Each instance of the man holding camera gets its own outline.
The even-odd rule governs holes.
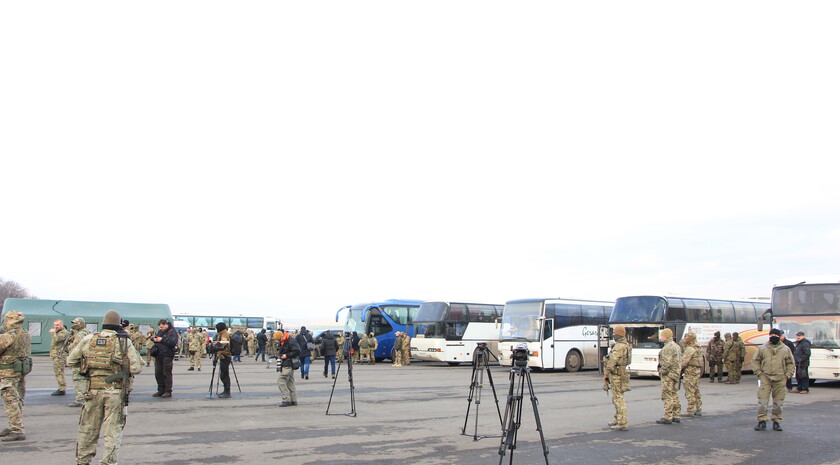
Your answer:
[[[214,345],[216,349],[215,356],[219,363],[220,371],[220,380],[223,385],[223,392],[219,394],[219,398],[230,398],[230,381],[229,370],[232,359],[230,340],[226,324],[223,321],[216,324],[217,334],[214,339]]]
[[[298,358],[300,354],[300,347],[297,341],[293,338],[283,329],[275,331],[273,337],[279,343],[278,354],[278,368],[279,374],[277,383],[281,393],[281,401],[279,407],[297,406],[296,390],[294,382],[294,359]]]
[[[157,391],[152,397],[172,398],[173,376],[173,361],[176,354],[176,349],[179,339],[179,335],[169,321],[165,319],[161,319],[158,323],[159,330],[152,339],[154,345],[152,348],[151,356],[155,358],[155,375],[157,383]]]

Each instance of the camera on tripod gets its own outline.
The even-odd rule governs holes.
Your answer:
[[[511,359],[513,362],[513,366],[521,368],[527,367],[529,354],[528,348],[526,343],[519,343],[512,348]]]
[[[210,356],[214,355],[218,352],[223,350],[223,346],[215,344],[209,344],[205,346],[208,356]]]

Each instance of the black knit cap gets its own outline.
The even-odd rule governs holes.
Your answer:
[[[224,322],[220,322],[215,325],[217,332],[220,332],[228,328]]]

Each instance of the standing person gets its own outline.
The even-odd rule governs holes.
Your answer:
[[[205,337],[201,331],[196,328],[192,328],[191,336],[188,340],[188,348],[190,356],[190,366],[187,371],[192,371],[194,370],[201,371],[201,350]]]
[[[335,376],[336,355],[338,351],[339,345],[335,337],[333,336],[332,331],[329,330],[324,333],[321,344],[321,352],[324,357],[324,365],[323,376],[327,378],[328,367],[331,371],[334,380]]]
[[[237,329],[232,335],[229,335],[229,350],[232,355],[232,362],[241,362],[241,355],[245,340],[241,330]]]
[[[378,347],[378,342],[372,331],[369,335],[370,352],[371,356],[370,364],[375,364],[376,360],[376,350]]]
[[[55,378],[58,386],[57,390],[51,393],[52,396],[62,396],[66,394],[66,388],[65,369],[68,352],[67,353],[66,346],[70,338],[70,333],[65,328],[62,319],[55,319],[53,328],[50,331],[52,338],[50,349],[50,356],[54,371]]]
[[[721,337],[720,331],[716,331],[713,338],[711,339],[707,348],[707,357],[709,361],[710,371],[710,383],[714,383],[715,377],[717,373],[718,382],[723,382],[723,361],[724,343]]]
[[[231,337],[228,332],[226,324],[223,321],[216,324],[217,335],[214,338],[214,343],[217,349],[216,354],[216,358],[219,364],[219,376],[223,386],[223,392],[217,396],[220,398],[231,398],[229,368],[233,360],[233,356],[231,350]]]
[[[281,393],[281,403],[277,406],[282,407],[294,406],[297,405],[297,400],[294,375],[293,359],[298,358],[300,354],[300,348],[296,340],[283,330],[275,331],[274,338],[279,342],[278,353],[279,374],[277,383]]]
[[[730,332],[723,335],[725,340],[724,345],[723,359],[724,369],[727,375],[726,384],[729,384],[731,375],[731,365],[729,362],[729,353],[732,347],[732,341]]]
[[[679,346],[673,341],[673,333],[671,329],[667,328],[660,331],[660,342],[665,343],[659,354],[659,375],[661,379],[661,398],[664,404],[664,416],[655,422],[659,424],[665,424],[680,423],[681,408],[677,391],[682,363],[682,355]]]
[[[740,381],[742,368],[746,352],[745,345],[742,339],[741,340],[738,332],[732,332],[732,345],[729,352],[730,364],[729,384],[738,384]]]
[[[133,325],[129,325],[129,333],[130,339],[135,348],[139,355],[139,353],[145,342],[145,337],[139,329],[138,327],[132,324]]]
[[[84,395],[88,390],[88,378],[81,373],[77,366],[72,369],[72,376],[75,398],[73,403],[68,404],[68,407],[77,408],[83,406],[86,400]],[[67,348],[68,355],[87,335],[91,334],[87,330],[85,320],[78,316],[71,321],[73,333],[71,341]]]
[[[402,358],[403,364],[407,366],[410,365],[410,342],[411,338],[407,333],[403,332]]]
[[[758,423],[754,429],[758,431],[766,430],[767,412],[768,404],[771,394],[773,398],[772,422],[774,431],[781,431],[782,409],[786,391],[785,386],[786,379],[794,376],[794,359],[790,351],[780,340],[781,335],[778,328],[770,329],[768,342],[758,348],[752,360],[752,366],[759,383],[757,395],[758,399]]]
[[[352,331],[352,344],[351,346],[353,350],[353,361],[357,363],[361,360],[361,351],[360,342],[361,338],[356,331]]]
[[[277,358],[277,345],[273,336],[274,332],[269,330],[267,343],[268,345],[267,350],[268,348],[269,361],[273,358]]]
[[[629,390],[629,374],[626,368],[631,362],[631,355],[630,347],[625,337],[626,333],[625,327],[621,325],[617,325],[613,330],[613,340],[616,342],[611,351],[604,369],[605,376],[604,381],[608,383],[612,393],[612,399],[615,409],[614,421],[608,424],[612,429],[619,431],[627,431],[629,427],[626,411],[626,405],[623,393]]]
[[[795,351],[795,347],[794,343],[787,338],[784,331],[780,331],[781,333],[781,342],[788,347],[788,348],[794,355],[794,359],[796,362]],[[786,386],[787,392],[792,392],[792,378],[788,378],[786,382]]]
[[[146,348],[146,366],[149,367],[151,361],[154,357],[152,355],[152,349],[155,344],[153,340],[155,333],[153,329],[150,329],[146,336],[146,340],[145,344]]]
[[[810,381],[808,372],[811,353],[811,342],[805,338],[804,332],[800,331],[796,333],[797,341],[795,345],[794,358],[796,371],[797,389],[800,394],[809,394]]]
[[[360,352],[360,360],[359,358],[360,363],[366,361],[369,363],[371,358],[370,353],[370,345],[369,340],[367,334],[363,333],[359,342]]]
[[[687,415],[701,416],[702,402],[699,385],[703,364],[701,355],[701,350],[694,332],[687,332],[684,338],[685,342],[685,348],[682,355],[681,369],[684,379],[684,390],[687,403]]]
[[[0,440],[5,442],[25,440],[25,432],[22,420],[22,408],[25,395],[25,376],[31,368],[31,335],[21,326],[25,318],[22,313],[15,311],[8,311],[4,318],[5,333],[0,334],[0,393],[8,419],[8,427],[0,432]]]
[[[256,337],[255,333],[250,329],[247,333],[247,348],[248,346],[247,354],[248,356],[252,355],[256,355]]]
[[[257,345],[257,350],[255,360],[256,362],[262,355],[262,362],[267,361],[265,360],[266,352],[266,344],[268,340],[266,333],[266,329],[264,327],[256,337]]]
[[[171,398],[173,385],[173,361],[176,354],[176,349],[179,339],[178,333],[168,320],[162,318],[158,323],[159,330],[152,339],[154,343],[152,350],[155,358],[155,376],[157,383],[157,391],[152,397]]]
[[[340,330],[335,336],[336,342],[338,347],[342,349],[337,351],[337,360],[342,362],[345,358],[345,351],[343,350],[346,337],[349,337],[349,333],[342,333]]]
[[[393,367],[402,367],[402,355],[403,337],[402,332],[396,332],[393,351]]]
[[[119,313],[110,309],[103,317],[101,331],[88,336],[69,354],[68,363],[75,367],[83,367],[90,380],[86,394],[87,401],[81,412],[76,450],[76,464],[89,464],[96,454],[96,447],[101,433],[105,436],[103,457],[99,464],[117,464],[117,455],[126,421],[127,400],[131,387],[133,376],[142,370],[143,361],[130,339],[130,335],[121,329]]]
[[[295,338],[299,346],[301,366],[300,365],[301,374],[300,372],[301,379],[309,379],[309,372],[311,361],[311,348],[314,348],[314,341],[310,333],[305,326],[302,326],[299,333]]]

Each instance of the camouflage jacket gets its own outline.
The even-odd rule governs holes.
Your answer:
[[[52,333],[52,339],[50,347],[50,357],[53,358],[57,357],[59,352],[64,346],[65,341],[70,337],[70,332],[63,328],[59,331]],[[64,356],[69,352],[65,348]]]
[[[767,342],[757,350],[752,360],[752,365],[755,375],[760,378],[765,376],[772,381],[783,381],[794,375],[794,359],[788,347],[782,343],[774,344]]]
[[[682,355],[681,368],[684,372],[687,368],[692,369],[699,369],[703,364],[700,347],[696,341],[687,344]]]
[[[605,367],[605,373],[609,376],[618,375],[622,375],[626,372],[626,368],[631,362],[631,356],[630,347],[625,337],[621,337],[616,343],[610,352],[609,358]]]
[[[739,338],[737,339],[733,338],[732,344],[727,352],[726,361],[743,361],[746,352],[745,347],[743,340]]]
[[[661,350],[659,356],[659,374],[661,378],[670,377],[675,379],[679,377],[682,364],[682,355],[679,347],[673,339],[669,339]]]
[[[8,366],[16,361],[31,356],[31,335],[19,325],[14,325],[0,336],[0,379],[4,378],[21,377],[20,373],[15,372],[12,367]]]
[[[718,338],[711,339],[707,348],[707,356],[710,361],[715,362],[719,362],[723,360],[724,346],[724,341]]]

